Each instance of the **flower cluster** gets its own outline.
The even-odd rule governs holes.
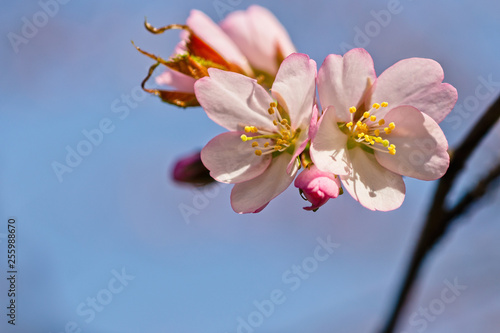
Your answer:
[[[294,181],[302,196],[312,204],[304,209],[315,211],[329,200],[347,191],[354,199],[370,210],[389,211],[398,208],[403,202],[405,195],[403,176],[432,181],[443,176],[449,166],[448,143],[438,124],[454,107],[458,96],[455,88],[443,82],[444,74],[440,65],[431,59],[413,58],[399,61],[377,77],[371,56],[363,49],[354,49],[343,55],[328,55],[318,71],[315,61],[305,54],[297,53],[286,31],[272,13],[260,6],[252,6],[245,11],[235,11],[217,25],[200,11],[192,11],[185,25],[172,25],[162,28],[154,28],[146,22],[147,29],[155,34],[171,29],[182,29],[180,42],[169,61],[139,50],[157,61],[142,84],[145,90],[159,96],[166,102],[184,107],[201,105],[210,119],[228,130],[208,142],[201,152],[201,160],[210,177],[220,182],[234,184],[231,196],[231,207],[238,213],[258,213]],[[160,63],[168,68],[156,80],[158,84],[172,86],[175,90],[146,89],[144,85]],[[205,174],[196,155],[188,159],[197,165],[198,174]],[[192,167],[188,161],[177,164],[176,173],[183,175],[181,166]]]

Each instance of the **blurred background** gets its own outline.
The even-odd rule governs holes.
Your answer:
[[[268,332],[377,332],[387,317],[437,183],[406,179],[407,195],[402,208],[390,213],[369,212],[346,194],[313,213],[301,209],[308,204],[300,198],[297,188],[291,187],[259,214],[239,215],[232,211],[229,200],[231,185],[218,185],[199,190],[173,183],[170,173],[176,160],[200,148],[224,129],[210,122],[201,108],[181,109],[162,103],[159,99],[140,92],[139,85],[153,61],[135,51],[130,41],[153,53],[168,57],[178,41],[178,31],[153,36],[143,28],[144,16],[155,26],[184,22],[192,8],[201,10],[218,22],[230,11],[245,9],[255,2],[272,10],[287,29],[298,50],[309,54],[320,65],[325,57],[358,46],[366,48],[374,58],[377,74],[403,58],[420,57],[436,59],[444,68],[445,80],[459,91],[457,107],[441,125],[452,147],[457,145],[483,111],[500,94],[500,4],[496,1],[478,0],[473,2],[392,0],[376,1],[251,1],[244,0],[132,1],[56,1],[42,1],[2,2],[0,33],[0,199],[0,288],[0,332],[118,332],[237,333]],[[456,223],[428,258],[410,302],[401,318],[396,332],[499,332],[500,320],[500,249],[499,196],[496,190]],[[500,130],[497,126],[469,163],[451,199],[457,198],[500,159]],[[17,237],[16,326],[8,324],[7,224],[10,216],[16,219]],[[329,242],[336,246],[322,248],[323,262],[313,258],[317,247]],[[89,145],[85,134],[102,131],[102,138]],[[393,9],[387,21],[380,21],[380,11]],[[86,156],[66,158],[79,148]]]

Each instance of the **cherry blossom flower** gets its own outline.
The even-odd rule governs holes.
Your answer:
[[[309,207],[304,207],[305,210],[311,210],[316,211],[330,199],[339,197],[337,196],[342,193],[340,178],[332,173],[320,171],[314,164],[313,166],[308,167],[297,176],[294,184],[312,205]]]
[[[208,68],[214,68],[239,73],[257,79],[259,83],[268,89],[272,86],[277,70],[284,58],[295,51],[287,32],[270,11],[258,6],[252,6],[246,11],[239,11],[229,15],[223,23],[225,31],[202,12],[197,10],[192,10],[184,25],[173,24],[160,28],[155,28],[146,21],[145,26],[152,33],[159,34],[172,29],[182,29],[181,39],[170,58],[166,60],[137,48],[142,53],[158,62],[151,67],[148,75],[142,85],[144,90],[161,97],[164,102],[183,107],[200,106],[194,94],[194,83],[199,79],[208,75]],[[155,79],[158,84],[171,86],[174,90],[153,89],[144,88],[146,83],[160,64],[167,67],[165,71]]]
[[[258,212],[291,184],[299,167],[298,156],[304,149],[308,142],[308,131],[315,102],[316,63],[305,54],[292,54],[283,61],[271,89],[272,96],[254,79],[238,74],[213,68],[209,69],[209,77],[198,80],[195,84],[195,93],[201,105],[211,119],[230,131],[214,137],[202,150],[201,158],[213,178],[221,182],[235,184],[231,194],[231,204],[234,211],[240,213]]]
[[[276,17],[268,10],[257,5],[252,5],[245,11],[235,11],[228,15],[219,25],[239,48],[246,57],[253,68],[274,77],[282,60],[292,53],[297,52],[286,30]]]
[[[320,170],[339,175],[346,190],[365,207],[372,210],[389,211],[397,208],[402,204],[405,194],[405,185],[401,176],[406,176],[424,180],[434,180],[443,176],[449,166],[448,143],[438,124],[451,111],[457,100],[457,90],[450,85],[442,82],[444,75],[441,66],[431,59],[412,58],[400,61],[385,71],[377,78],[375,73],[372,58],[364,49],[353,49],[343,56],[329,55],[325,60],[318,73],[318,92],[321,105],[326,109],[318,123],[315,136],[312,140],[310,152],[312,160]]]

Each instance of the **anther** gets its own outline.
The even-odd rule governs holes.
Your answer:
[[[262,155],[262,151],[258,149],[256,150],[255,151],[255,155],[260,156]]]
[[[253,146],[254,148],[258,146],[259,146],[258,142],[254,141],[252,144],[252,148]]]
[[[372,108],[379,109],[381,105],[377,103],[375,103],[371,106],[374,107]]]
[[[372,122],[376,121],[376,117],[377,116],[373,115],[371,117],[370,115],[370,119]]]
[[[370,117],[370,113],[368,112],[364,112],[363,117],[365,118],[369,118]]]
[[[385,120],[384,119],[380,119],[382,120],[379,120],[378,124],[381,126],[385,124]]]
[[[382,107],[387,107],[388,105],[388,103],[386,102],[384,102],[382,103],[381,104]]]
[[[395,123],[393,122],[391,122],[388,126],[390,130],[394,130],[395,128]]]
[[[349,108],[350,113],[355,113],[357,111],[356,107],[353,106]]]

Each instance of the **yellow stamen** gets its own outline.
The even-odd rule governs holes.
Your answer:
[[[384,147],[388,147],[389,145],[389,141],[387,140],[383,140],[382,143]]]
[[[251,140],[251,138],[250,138],[243,134],[244,135],[240,135],[242,136],[240,137],[243,142],[245,142],[249,140]]]
[[[380,134],[380,130],[378,129],[377,128],[374,132],[375,136],[377,136],[377,138]]]
[[[356,107],[353,106],[349,108],[350,113],[355,113],[357,111]]]
[[[264,147],[266,148],[270,145],[269,142],[265,142]]]
[[[370,117],[370,113],[368,112],[364,112],[363,117],[365,118],[369,118]]]
[[[350,128],[354,125],[352,124],[354,123],[350,122],[346,124],[346,127]]]
[[[385,129],[384,127],[384,132],[387,134],[391,134],[391,129],[387,127]]]
[[[393,150],[389,150],[389,154],[394,155],[396,154],[396,150],[395,149]]]
[[[373,115],[371,117],[370,115],[370,119],[372,122],[376,121],[376,117],[377,116]]]
[[[388,126],[390,130],[394,130],[395,128],[395,123],[393,122],[391,122]]]
[[[260,156],[262,155],[262,151],[258,149],[256,150],[255,151],[255,155]]]
[[[254,148],[260,145],[259,144],[259,143],[255,141],[252,143],[252,147],[254,147]]]
[[[379,120],[378,124],[381,126],[385,124],[385,120],[384,119],[380,119],[382,120]]]
[[[387,107],[388,105],[388,103],[386,102],[384,102],[382,103],[381,104],[382,107]]]

